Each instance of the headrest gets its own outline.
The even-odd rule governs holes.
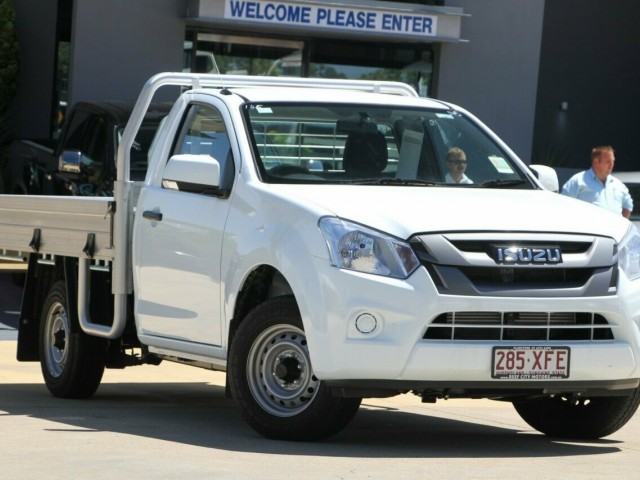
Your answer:
[[[353,132],[349,133],[345,146],[343,157],[343,166],[346,173],[359,176],[376,175],[380,173],[386,168],[388,161],[388,152],[386,138],[376,128],[374,132]]]

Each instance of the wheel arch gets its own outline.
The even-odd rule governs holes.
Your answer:
[[[269,299],[280,296],[293,295],[293,290],[290,284],[282,273],[277,269],[270,265],[260,265],[252,270],[246,277],[237,295],[232,318],[229,324],[228,341],[229,349],[239,325],[249,312],[258,305]]]
[[[57,259],[54,265],[44,265],[38,264],[36,253],[30,254],[22,301],[20,318],[18,326],[17,361],[39,361],[39,329],[44,303],[48,293],[54,283],[59,280],[65,278],[62,259]]]
[[[32,253],[29,257],[29,261],[22,302],[18,333],[17,360],[22,361],[39,361],[39,327],[42,317],[45,300],[52,286],[59,280],[64,280],[66,289],[68,314],[71,320],[70,325],[71,330],[74,334],[80,331],[80,327],[78,319],[77,302],[78,295],[77,288],[77,259],[70,257],[56,257],[53,264],[38,264],[38,254]],[[106,323],[112,316],[112,305],[104,299],[101,293],[110,287],[109,279],[102,281],[93,281],[91,287],[91,296],[97,305],[92,305],[92,315],[97,322]]]

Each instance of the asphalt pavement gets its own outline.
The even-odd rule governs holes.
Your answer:
[[[524,479],[531,480],[637,479],[640,468],[640,416],[635,416],[627,426],[608,438],[591,442],[556,441],[535,432],[520,419],[510,404],[483,400],[449,400],[431,404],[421,404],[419,397],[409,394],[387,399],[365,399],[358,414],[342,433],[318,443],[279,442],[260,437],[243,422],[233,403],[224,393],[224,374],[172,363],[107,371],[97,394],[90,400],[64,400],[51,397],[43,385],[38,363],[16,363],[14,341],[0,341],[0,431],[4,435],[0,447],[0,478],[26,480],[88,478],[94,480],[126,478],[178,479],[189,478],[224,480],[331,479]]]

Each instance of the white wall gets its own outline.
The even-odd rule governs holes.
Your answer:
[[[544,7],[544,0],[447,0],[445,5],[459,7],[472,16],[462,19],[461,37],[469,43],[443,44],[440,57],[437,98],[463,106],[476,115],[493,130],[526,162],[530,161],[532,147]]]
[[[144,82],[154,74],[164,71],[180,71],[182,67],[183,44],[185,29],[186,0],[74,0],[72,44],[69,85],[69,105],[81,100],[135,100]]]

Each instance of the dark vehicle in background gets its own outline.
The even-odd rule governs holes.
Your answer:
[[[122,133],[132,111],[133,104],[122,102],[78,102],[68,113],[59,141],[20,140],[13,143],[8,150],[3,174],[4,192],[8,194],[104,196],[112,196],[113,182],[116,177],[115,161],[117,149]],[[146,173],[148,150],[160,122],[169,111],[171,104],[155,103],[148,112],[131,151],[131,180],[143,180]]]

